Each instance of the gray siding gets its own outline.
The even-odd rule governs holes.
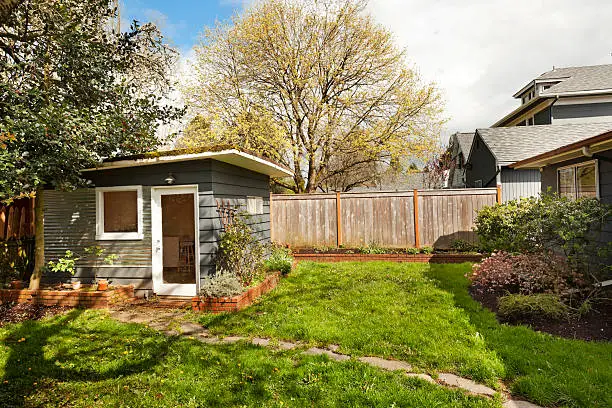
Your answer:
[[[605,160],[598,160],[599,174],[599,191],[601,203],[612,204],[612,162]],[[543,169],[542,176],[541,190],[544,192],[549,189],[556,193],[558,188],[557,181],[557,172],[560,167],[592,160],[593,159],[584,157],[559,163],[553,165],[547,166]],[[602,238],[603,242],[608,242],[612,241],[612,221],[604,227]],[[608,150],[597,154],[612,161],[612,150]]]
[[[487,147],[479,135],[476,135],[472,148],[472,152],[470,156],[470,160],[471,168],[466,169],[466,187],[471,188],[475,186],[475,180],[482,180],[482,187],[494,187],[496,184],[496,163],[495,158],[491,152]]]
[[[516,170],[505,167],[503,167],[501,171],[502,195],[502,201],[504,202],[525,197],[538,196],[541,190],[541,179],[539,170]]]
[[[97,265],[93,262],[81,261],[77,263],[78,272],[76,276],[86,282],[93,277],[93,268],[98,267],[98,277],[107,278],[117,284],[132,283],[139,289],[152,289],[151,265],[152,261],[151,224],[151,186],[165,186],[164,180],[171,172],[176,179],[176,185],[197,184],[199,189],[200,269],[201,277],[214,273],[214,260],[221,231],[221,225],[217,207],[217,200],[224,200],[245,211],[247,196],[260,196],[264,198],[264,214],[253,216],[249,222],[261,242],[270,242],[269,181],[268,176],[214,160],[202,160],[88,172],[87,177],[98,187],[143,185],[143,228],[144,240],[96,241],[96,197],[94,188],[65,192],[51,190],[45,191],[45,257],[47,261],[59,258],[69,249],[82,255],[86,246],[98,245],[106,249],[107,253],[116,253],[120,258],[113,266]]]
[[[563,105],[552,105],[552,124],[573,123],[583,123],[606,122],[612,121],[612,103],[608,102],[609,103],[593,103],[585,104]]]

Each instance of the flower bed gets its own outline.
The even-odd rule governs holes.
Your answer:
[[[134,298],[134,285],[128,285],[114,288],[106,291],[88,290],[54,290],[4,289],[0,290],[0,303],[28,303],[36,305],[89,308],[97,309],[106,308],[112,303],[117,303],[127,301]]]
[[[381,261],[404,262],[433,263],[449,263],[480,262],[484,256],[478,254],[445,253],[423,254],[413,254],[399,253],[377,254],[341,253],[308,253],[294,252],[293,255],[296,261],[336,262],[351,261]]]
[[[236,296],[230,297],[221,297],[217,298],[209,297],[192,297],[192,309],[196,311],[203,311],[215,313],[226,312],[231,312],[240,310],[250,305],[260,296],[270,291],[276,287],[280,279],[281,273],[277,272],[269,275],[259,284]]]

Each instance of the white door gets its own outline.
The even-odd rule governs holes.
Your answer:
[[[153,187],[151,191],[152,266],[153,288],[156,295],[181,296],[193,296],[197,294],[199,278],[199,263],[198,190],[197,186],[169,186],[167,187]]]

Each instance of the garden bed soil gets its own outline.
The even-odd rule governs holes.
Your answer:
[[[597,304],[593,311],[582,317],[556,321],[545,318],[541,318],[523,319],[519,321],[504,321],[498,317],[501,322],[517,325],[526,325],[537,331],[544,332],[566,338],[571,339],[577,339],[591,341],[612,341],[612,301],[608,300]],[[498,306],[498,299],[501,295],[478,291],[471,287],[470,292],[471,296],[483,306],[497,314]]]
[[[0,327],[1,327],[9,323],[17,323],[28,320],[39,320],[48,317],[64,313],[72,308],[67,307],[57,306],[46,306],[37,304],[25,303],[5,303],[0,305]]]

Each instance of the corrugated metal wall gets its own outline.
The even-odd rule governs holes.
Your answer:
[[[502,201],[505,202],[524,197],[538,196],[541,191],[541,175],[539,170],[517,170],[506,168],[502,168],[501,172],[502,192]]]

